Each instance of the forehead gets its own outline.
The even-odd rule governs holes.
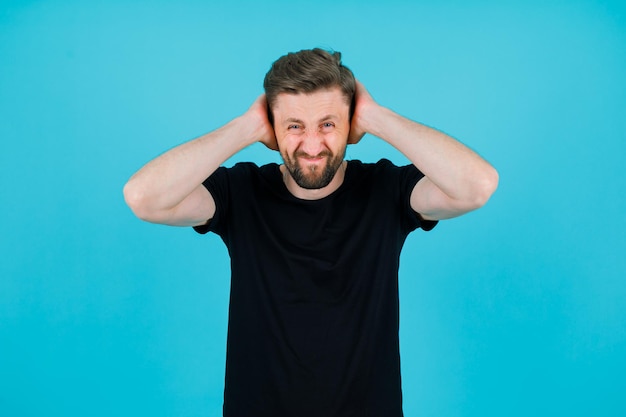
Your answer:
[[[277,96],[273,108],[273,112],[277,118],[298,117],[314,117],[319,114],[335,114],[341,116],[349,114],[349,105],[346,98],[338,87],[334,88],[316,91],[312,93],[304,93],[294,94],[282,93]]]

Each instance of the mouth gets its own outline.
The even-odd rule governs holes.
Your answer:
[[[316,164],[323,161],[326,158],[317,156],[316,157],[306,156],[302,156],[298,158],[304,162],[310,164]]]
[[[296,158],[305,162],[315,164],[323,161],[330,157],[330,152],[326,151],[323,151],[316,155],[310,155],[304,152],[296,152],[295,156]]]

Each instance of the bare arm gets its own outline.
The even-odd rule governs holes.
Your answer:
[[[259,141],[272,149],[277,149],[273,130],[267,119],[267,108],[264,94],[261,95],[245,114],[236,118],[219,129],[171,149],[148,163],[130,178],[124,188],[124,196],[128,205],[139,218],[150,222],[178,226],[193,226],[206,223],[215,213],[215,202],[202,183],[209,176],[226,160],[240,150],[253,143]]]
[[[352,123],[350,143],[357,143],[366,132],[372,134],[386,141],[400,151],[417,167],[424,173],[425,177],[417,183],[411,195],[411,207],[425,219],[436,220],[455,217],[483,206],[498,186],[498,172],[487,162],[469,148],[447,135],[434,129],[407,119],[376,103],[361,83],[357,83],[356,108]]]

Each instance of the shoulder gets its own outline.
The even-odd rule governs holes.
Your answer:
[[[412,164],[402,165],[398,165],[386,158],[382,158],[375,162],[363,162],[359,160],[349,160],[348,163],[349,168],[354,172],[364,175],[369,174],[382,175],[386,174],[391,175],[400,175],[403,173],[408,173],[418,171],[416,167]]]
[[[236,162],[230,169],[242,170],[262,172],[269,170],[275,169],[279,164],[273,163],[269,163],[262,165],[258,165],[253,162]]]
[[[244,194],[263,192],[270,192],[275,189],[279,189],[282,183],[282,179],[278,164],[274,163],[265,164],[260,166],[252,162],[239,162],[228,168],[220,168],[222,171],[222,180],[233,193],[239,195],[244,199]]]
[[[387,159],[383,158],[376,162],[366,163],[357,160],[349,161],[349,165],[348,174],[351,170],[351,181],[359,183],[368,183],[373,190],[378,188],[382,193],[398,196],[410,195],[414,187],[425,176],[414,164],[398,165]]]
[[[211,194],[216,194],[220,189],[224,192],[233,191],[252,186],[260,182],[269,182],[273,181],[279,171],[277,164],[270,164],[259,166],[252,162],[238,162],[229,167],[223,166],[220,167],[203,182],[204,186],[208,189]]]
[[[354,166],[362,167],[366,169],[373,169],[396,168],[401,168],[403,165],[398,165],[386,158],[382,158],[375,162],[365,162],[356,159],[352,160],[347,160],[349,165]]]
[[[392,162],[387,159],[383,158],[376,162],[364,162],[360,160],[347,160],[348,168],[357,171],[370,172],[379,169],[391,166],[396,166]]]
[[[220,169],[227,175],[232,178],[243,177],[270,177],[275,175],[279,170],[277,163],[271,163],[260,166],[253,162],[238,162],[230,167],[221,167]]]
[[[364,162],[357,160],[349,160],[346,175],[347,184],[355,185],[366,188],[369,192],[383,195],[396,194],[399,183],[402,176],[403,168],[396,165],[387,159],[381,159],[375,162]]]

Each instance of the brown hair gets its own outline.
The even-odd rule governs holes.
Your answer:
[[[294,94],[305,93],[310,93],[320,90],[336,87],[340,88],[350,106],[350,115],[352,115],[354,105],[353,101],[356,88],[355,78],[351,70],[341,63],[341,52],[329,51],[317,48],[309,50],[303,50],[285,55],[281,57],[273,63],[264,80],[264,87],[269,109],[268,115],[272,121],[271,107],[275,102],[277,96],[282,93]]]

